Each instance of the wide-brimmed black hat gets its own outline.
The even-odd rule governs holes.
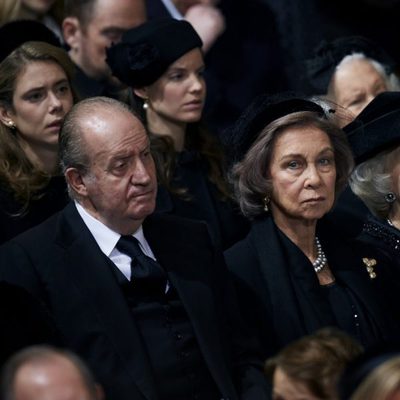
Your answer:
[[[358,116],[355,120],[343,128],[347,134],[349,143],[352,149],[356,164],[358,164],[367,160],[382,151],[389,148],[400,144],[400,92],[383,92],[375,97]]]
[[[45,42],[54,46],[61,47],[61,43],[54,33],[42,23],[32,20],[17,20],[5,24],[0,27],[0,63],[17,48],[26,42],[31,41],[36,41]]]
[[[230,166],[242,159],[253,143],[263,128],[277,119],[292,113],[304,111],[310,111],[325,115],[324,109],[318,104],[303,97],[294,93],[289,92],[276,95],[263,94],[258,96],[254,100],[245,110],[233,126],[225,130],[221,136],[221,140],[225,150],[228,163]]]
[[[322,41],[316,49],[312,58],[305,61],[306,72],[311,85],[317,94],[325,94],[335,69],[345,56],[357,53],[362,53],[367,57],[376,61],[382,64],[388,74],[392,73],[396,64],[393,58],[377,43],[367,38],[360,36],[349,36],[335,39],[331,41]]]
[[[137,88],[147,86],[155,82],[168,68],[173,62],[191,50],[197,47],[202,48],[202,40],[189,22],[182,20],[176,20],[172,18],[161,18],[149,21],[135,28],[128,30],[123,36],[121,42],[107,49],[107,56],[106,60],[111,69],[113,74],[122,82],[129,86]]]

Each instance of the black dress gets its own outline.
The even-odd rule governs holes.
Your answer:
[[[389,266],[385,257],[379,257],[371,248],[354,241],[350,242],[344,241],[340,235],[322,221],[318,225],[318,235],[336,282],[330,287],[321,286],[310,262],[304,254],[275,224],[272,218],[267,217],[253,223],[250,233],[246,238],[225,252],[226,261],[236,281],[243,315],[258,337],[263,347],[265,357],[272,355],[289,343],[324,326],[337,326],[356,338],[366,347],[385,341],[398,340],[400,330],[400,314],[395,308],[396,291]],[[366,267],[365,261],[374,259],[377,263],[373,268],[376,277],[372,278]]]
[[[188,198],[169,192],[166,188],[160,185],[158,190],[156,212],[161,212],[168,213],[192,219],[205,221],[208,225],[209,231],[215,245],[219,246],[223,249],[228,248],[238,241],[244,238],[249,229],[249,224],[245,218],[241,215],[237,206],[231,201],[221,199],[215,185],[208,179],[206,163],[198,151],[183,151],[177,155],[177,162],[172,182],[172,187],[186,188],[187,192]]]
[[[13,194],[7,186],[3,184],[0,187],[0,244],[37,225],[52,215],[64,208],[69,201],[66,184],[65,180],[63,176],[57,176],[51,178],[48,184],[43,190],[43,196],[38,199],[31,202],[26,212],[20,215],[21,209],[21,205],[15,199]]]

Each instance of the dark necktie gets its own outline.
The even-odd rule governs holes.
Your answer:
[[[166,274],[158,262],[147,256],[143,253],[136,238],[127,234],[126,236],[121,236],[116,246],[119,251],[131,257],[131,279],[133,282],[141,280],[152,281],[163,284],[165,289],[166,279]]]

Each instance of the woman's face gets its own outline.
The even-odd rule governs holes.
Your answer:
[[[316,221],[328,212],[333,206],[335,195],[336,172],[334,150],[328,135],[317,127],[309,126],[307,127],[290,127],[281,132],[277,138],[274,146],[268,174],[272,182],[272,190],[270,202],[270,208],[275,220],[285,223],[291,220]]]
[[[15,124],[19,140],[31,147],[53,147],[57,146],[60,127],[65,115],[71,108],[73,104],[73,98],[69,82],[64,71],[59,65],[54,62],[38,62],[30,62],[22,71],[17,78],[13,96],[13,105],[12,110],[7,111],[7,117]],[[4,110],[2,121],[4,122]]]
[[[379,94],[388,90],[387,84],[381,75],[370,62],[364,59],[356,59],[348,62],[341,66],[335,73],[332,79],[329,89],[333,96],[333,99],[336,103],[350,111],[356,116]]]
[[[293,380],[279,367],[277,367],[274,373],[273,378],[273,400],[322,400],[314,396],[303,382]]]
[[[184,123],[196,122],[201,118],[206,94],[206,87],[203,75],[204,71],[204,66],[203,57],[200,49],[195,48],[184,55],[173,63],[159,80],[147,88],[147,94],[149,106],[155,114],[156,118],[166,122],[171,121],[173,122]]]

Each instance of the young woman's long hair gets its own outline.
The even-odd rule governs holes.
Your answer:
[[[10,188],[15,198],[21,205],[21,212],[24,212],[28,208],[30,201],[36,199],[41,196],[41,191],[48,183],[50,176],[33,165],[21,147],[18,140],[18,131],[0,123],[0,181]],[[5,108],[11,110],[13,109],[13,96],[17,81],[22,71],[32,62],[52,62],[56,63],[64,70],[71,85],[74,68],[66,52],[62,49],[43,42],[26,42],[14,51],[0,63],[0,105]],[[77,99],[76,95],[71,87],[75,102]]]

